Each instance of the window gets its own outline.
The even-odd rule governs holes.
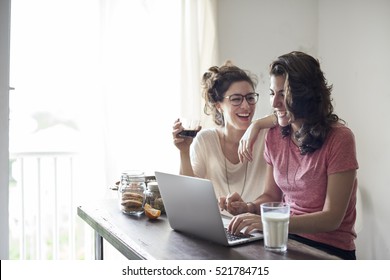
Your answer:
[[[17,0],[12,2],[11,33],[11,84],[16,88],[10,95],[10,159],[11,167],[10,198],[10,257],[14,259],[88,258],[90,246],[80,255],[76,248],[78,240],[69,241],[71,237],[84,238],[85,232],[77,226],[76,205],[98,198],[113,195],[108,187],[118,180],[122,170],[137,168],[151,175],[155,170],[178,171],[178,153],[171,140],[171,129],[173,121],[180,115],[183,86],[181,80],[183,65],[192,66],[183,62],[182,55],[183,14],[184,9],[180,1],[74,0]],[[193,89],[200,77],[195,67],[194,82],[187,83],[198,95],[199,89]]]

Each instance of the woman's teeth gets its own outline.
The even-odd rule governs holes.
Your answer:
[[[280,118],[286,117],[287,113],[286,111],[277,111],[277,116]]]

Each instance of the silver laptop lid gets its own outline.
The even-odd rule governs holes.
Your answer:
[[[155,173],[159,186],[160,191],[164,204],[170,226],[176,230],[221,244],[226,245],[235,245],[251,241],[257,240],[262,238],[262,234],[258,233],[250,238],[236,240],[232,242],[228,242],[225,230],[224,223],[227,219],[222,219],[214,189],[211,181],[204,179],[180,175],[170,174],[156,171]]]
[[[218,205],[212,183],[208,180],[185,176],[159,172],[155,172],[156,177],[164,204],[170,226],[175,230],[184,232],[195,236],[213,241],[224,245],[228,245],[226,236]]]

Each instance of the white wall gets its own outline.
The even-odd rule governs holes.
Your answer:
[[[10,39],[9,34],[10,20],[10,0],[1,0],[0,3],[0,80],[0,229],[0,260],[8,259],[8,248],[9,248],[8,241],[8,194],[9,158],[8,151],[9,109],[9,49]]]
[[[390,74],[390,1],[386,0],[300,0],[290,1],[276,0],[272,1],[262,0],[219,0],[219,25],[220,63],[227,59],[231,59],[238,65],[252,71],[261,76],[261,82],[257,90],[267,93],[268,83],[267,67],[276,56],[294,50],[302,50],[319,58],[328,81],[334,85],[333,97],[336,113],[346,121],[355,134],[357,145],[358,160],[360,167],[358,173],[363,215],[359,217],[361,226],[356,243],[358,259],[390,259],[389,219],[390,205],[387,200],[390,196],[390,180],[388,174],[390,151],[390,133],[386,126],[386,121],[390,118],[386,115],[390,100],[388,81]],[[260,101],[258,116],[267,113],[270,109],[267,94]]]
[[[387,113],[390,103],[390,88],[388,83],[390,74],[390,0],[348,0],[338,1],[320,1],[319,10],[319,56],[324,60],[322,64],[329,80],[334,83],[334,94],[337,112],[344,118],[355,133],[357,143],[359,166],[358,176],[360,181],[359,185],[362,197],[363,215],[363,228],[357,240],[358,256],[365,259],[390,259],[390,241],[389,237],[390,227],[390,205],[388,201],[390,194],[389,164],[390,154],[390,134],[385,122],[389,120]]]
[[[318,43],[318,5],[317,1],[307,0],[292,1],[276,0],[271,1],[263,0],[219,0],[218,7],[219,60],[221,64],[226,60],[230,59],[237,65],[254,73],[258,76],[259,80],[257,91],[261,94],[256,115],[261,116],[270,113],[271,109],[269,102],[269,86],[268,67],[271,61],[279,55],[286,53],[292,50],[301,50],[313,55],[317,55]]]

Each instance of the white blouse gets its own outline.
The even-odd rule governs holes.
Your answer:
[[[216,127],[202,130],[199,132],[192,143],[190,153],[193,170],[196,177],[209,179],[213,182],[215,193],[217,198],[228,195],[230,193],[236,192],[241,195],[244,201],[249,202],[254,200],[263,193],[266,164],[264,157],[264,140],[267,129],[262,129],[254,146],[253,157],[253,161],[248,163],[243,163],[233,164],[226,158],[226,171],[225,168],[225,157],[222,150]],[[226,176],[227,169],[227,178]]]

